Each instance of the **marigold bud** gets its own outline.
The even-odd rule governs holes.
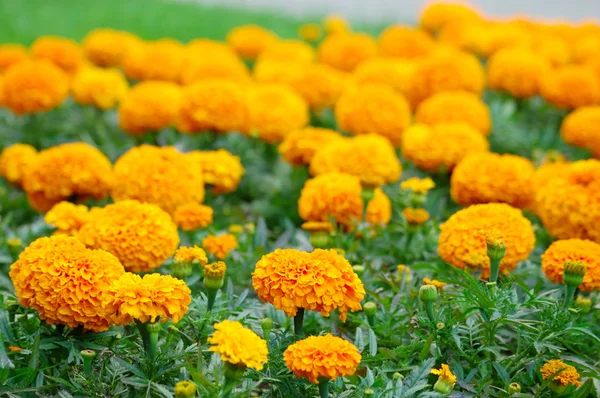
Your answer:
[[[196,396],[197,386],[192,382],[188,380],[184,380],[186,381],[181,381],[176,384],[174,388],[175,396],[177,398],[192,398]]]
[[[359,277],[363,275],[365,271],[365,267],[362,265],[353,265],[352,268],[353,270]]]
[[[503,259],[506,253],[506,245],[503,240],[498,231],[494,229],[489,229],[491,230],[486,230],[484,234],[487,248],[487,254],[491,261],[499,262]]]
[[[396,380],[405,378],[404,377],[399,372],[395,372],[393,375],[393,379]]]
[[[592,304],[590,299],[582,297],[578,297],[575,301],[575,305],[581,312],[585,313],[589,313],[591,309],[591,304]]]
[[[514,383],[510,383],[510,384],[507,391],[510,395],[518,393],[520,393],[521,389],[521,387],[519,383],[513,382]]]
[[[376,314],[377,310],[377,306],[375,302],[369,301],[363,305],[364,312],[365,312],[367,316],[373,316]]]
[[[366,396],[373,396],[375,393],[376,392],[372,389],[368,389],[364,390],[365,397]]]
[[[260,325],[263,331],[264,339],[269,342],[270,333],[273,327],[273,321],[271,318],[267,317],[265,318],[264,318],[260,321]]]
[[[314,232],[310,232],[309,239],[310,242],[314,249],[315,248],[327,248],[329,245],[330,240],[329,233],[324,231],[316,231]]]
[[[172,273],[176,278],[183,279],[191,275],[192,271],[192,263],[188,262],[182,262],[174,261],[172,265]]]
[[[578,287],[583,281],[583,279],[587,270],[587,266],[584,262],[577,260],[568,260],[564,262],[564,269],[563,280],[566,285],[571,286]]]
[[[419,291],[419,297],[421,301],[428,302],[432,302],[436,301],[438,296],[438,292],[436,287],[432,285],[422,285]]]
[[[84,349],[86,350],[82,350],[80,353],[83,359],[85,360],[87,359],[92,360],[96,357],[97,353],[93,350],[89,349]]]
[[[224,282],[224,277],[226,270],[226,265],[223,261],[219,261],[214,263],[208,264],[204,267],[204,284],[207,289],[211,289],[218,290],[223,286]]]
[[[444,329],[445,328],[445,324],[442,322],[438,322],[436,325],[437,329],[440,330]]]

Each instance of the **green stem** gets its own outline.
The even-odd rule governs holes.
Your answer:
[[[303,324],[305,309],[303,308],[299,308],[296,315],[294,317],[294,328],[296,336],[301,336],[303,331]]]
[[[207,310],[208,312],[212,311],[215,302],[218,289],[207,289],[207,298],[208,296]]]
[[[435,322],[437,320],[436,319],[433,306],[434,306],[434,302],[430,301],[427,301],[423,304],[425,304],[425,309],[428,317],[431,322]]]
[[[577,288],[577,286],[567,285],[565,285],[566,289],[564,304],[564,309],[568,309],[572,301],[574,295]]]
[[[490,258],[490,275],[489,282],[493,282],[493,283],[497,282],[497,281],[499,274],[500,265],[501,259],[497,260],[494,260]]]
[[[328,398],[329,396],[329,380],[327,379],[324,380],[319,382],[318,386],[320,395],[321,398]]]

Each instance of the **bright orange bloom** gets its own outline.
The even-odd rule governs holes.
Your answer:
[[[252,60],[256,59],[266,48],[278,41],[277,35],[270,31],[257,25],[242,25],[231,30],[227,35],[226,41],[241,57]]]
[[[432,37],[424,31],[406,26],[398,25],[391,25],[382,32],[379,38],[380,53],[384,56],[405,59],[411,59],[423,57],[429,55],[434,48],[435,43]]]
[[[564,386],[568,386],[570,384],[575,386],[579,386],[582,384],[579,380],[581,376],[580,376],[575,367],[572,366],[565,363],[560,360],[550,360],[543,365],[540,370],[542,375],[543,379],[547,379],[556,373],[559,372],[552,380],[559,383]]]
[[[28,59],[28,55],[26,47],[19,44],[0,44],[0,72],[4,72],[11,66],[20,62],[24,61]]]
[[[44,36],[35,40],[31,46],[31,55],[36,60],[44,60],[52,63],[70,75],[74,74],[84,63],[84,56],[81,47],[73,40],[66,38],[54,36]]]
[[[192,231],[201,228],[205,228],[213,222],[213,209],[208,206],[193,202],[179,206],[174,213],[174,221],[183,231]]]
[[[247,66],[235,54],[216,50],[212,56],[209,56],[205,53],[197,54],[193,53],[188,49],[187,61],[182,66],[180,80],[182,84],[189,85],[201,81],[219,79],[228,80],[240,84],[247,84],[250,80],[250,73]]]
[[[71,87],[73,97],[76,102],[83,105],[92,105],[104,110],[115,107],[125,96],[129,88],[127,81],[121,72],[117,70],[106,69],[91,67],[83,67],[75,75]]]
[[[348,33],[351,29],[348,22],[343,16],[335,14],[331,14],[324,19],[323,24],[328,35],[333,35],[343,33]]]
[[[422,224],[426,222],[430,219],[430,215],[427,210],[420,208],[405,208],[402,212],[403,216],[409,224],[418,225]]]
[[[177,82],[181,73],[181,69],[185,59],[184,48],[182,44],[172,39],[162,39],[152,42],[143,42],[130,48],[126,53],[121,66],[127,77],[133,80],[157,80],[173,82]]]
[[[411,88],[411,79],[416,67],[416,62],[405,60],[401,60],[390,58],[372,58],[360,64],[353,72],[350,79],[352,83],[356,85],[369,84],[377,84],[389,86],[407,98],[410,98]]]
[[[590,291],[600,290],[600,244],[588,240],[574,239],[567,239],[553,242],[541,257],[542,259],[542,270],[548,278],[554,283],[563,283],[564,263],[571,260],[582,261],[587,267],[587,271],[584,277],[583,282],[578,288],[584,291]]]
[[[191,151],[187,155],[196,165],[201,171],[204,183],[213,187],[213,194],[219,194],[229,193],[235,191],[239,184],[243,175],[246,173],[239,157],[232,154],[224,149],[219,149],[214,151]]]
[[[203,239],[202,243],[202,247],[206,250],[206,252],[213,255],[220,260],[224,260],[232,250],[235,250],[238,246],[238,242],[236,237],[232,234],[225,233],[220,235],[210,235]]]
[[[600,79],[595,74],[592,69],[586,66],[569,65],[558,69],[551,73],[546,74],[542,80],[541,91],[541,96],[547,101],[556,106],[561,108],[574,109],[585,106],[596,105],[600,104]]]
[[[316,42],[322,37],[323,31],[320,25],[312,23],[308,23],[300,26],[297,31],[298,37],[306,41],[311,43]]]
[[[430,177],[424,178],[412,177],[406,180],[403,180],[399,187],[403,190],[409,190],[415,193],[420,194],[426,194],[435,187],[435,183]]]
[[[25,170],[34,160],[37,155],[36,149],[30,145],[17,143],[3,149],[0,155],[0,175],[6,179],[10,183],[20,186],[22,185]]]
[[[306,100],[311,109],[318,111],[327,108],[331,107],[335,104],[342,92],[346,84],[347,77],[346,73],[326,65],[320,64],[312,64],[299,68],[297,66],[287,68],[288,72],[291,70],[290,76],[284,83],[288,84],[300,95]],[[262,64],[268,64],[283,65],[284,68],[287,63],[267,63]]]
[[[215,331],[207,340],[211,345],[209,350],[220,355],[222,361],[242,367],[247,367],[255,369],[259,371],[263,369],[263,364],[268,361],[268,349],[267,342],[251,330],[243,327],[241,323],[237,321],[224,320],[214,325]]]
[[[82,45],[85,56],[93,63],[102,67],[119,67],[128,53],[135,50],[136,47],[141,45],[141,40],[134,35],[128,32],[110,29],[95,29],[90,32],[84,37]]]
[[[57,232],[73,236],[79,231],[84,224],[88,222],[90,216],[88,207],[84,205],[77,205],[66,201],[62,201],[51,208],[44,216],[44,221],[55,228]]]
[[[344,71],[352,71],[362,62],[377,55],[378,49],[375,40],[369,35],[362,33],[350,33],[348,34],[330,35],[321,43],[318,50],[319,54],[319,61],[325,64]]]
[[[458,3],[450,3],[434,2],[428,4],[423,10],[420,16],[420,25],[425,29],[431,32],[438,32],[449,23],[453,22],[470,23],[481,20],[481,17],[478,12],[478,11],[466,5]]]
[[[447,283],[442,282],[434,279],[434,280],[428,278],[424,278],[423,281],[426,285],[430,285],[434,286],[439,289],[443,288]]]
[[[591,151],[594,157],[600,157],[600,106],[585,106],[577,109],[566,117],[563,121],[561,127],[561,135],[565,142],[578,147],[585,148]]]
[[[335,141],[339,141],[343,137],[337,131],[325,128],[311,127],[306,127],[295,130],[288,134],[278,148],[279,151],[285,160],[295,165],[309,164],[317,150]]]
[[[205,251],[201,248],[195,245],[193,247],[189,247],[181,246],[176,250],[174,257],[175,262],[184,263],[198,263],[202,266],[204,266],[208,263],[208,259]]]
[[[259,57],[260,61],[281,61],[298,63],[303,64],[309,64],[315,61],[316,56],[314,48],[310,45],[300,40],[280,40],[270,45],[263,51]]]

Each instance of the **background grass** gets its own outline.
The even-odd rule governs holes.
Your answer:
[[[0,42],[11,42],[29,44],[42,35],[57,35],[80,40],[92,29],[100,27],[107,27],[129,31],[145,39],[173,38],[185,42],[195,38],[201,37],[223,40],[230,29],[241,24],[255,23],[269,28],[284,38],[292,38],[296,36],[297,28],[304,22],[319,22],[320,16],[302,20],[266,11],[239,9],[223,6],[160,0],[0,0],[0,14],[2,18],[0,25]],[[357,25],[356,30],[377,34],[384,25]]]

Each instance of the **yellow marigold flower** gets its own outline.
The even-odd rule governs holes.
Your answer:
[[[329,35],[319,46],[318,50],[320,62],[338,69],[345,71],[352,71],[362,62],[377,55],[378,49],[375,40],[369,35],[362,33],[350,33],[346,34]]]
[[[430,219],[430,215],[426,209],[418,208],[405,208],[402,212],[403,217],[405,218],[408,223],[414,225],[418,225],[422,224],[426,222]]]
[[[187,43],[185,50],[187,56],[196,58],[205,57],[210,57],[220,58],[229,57],[234,59],[239,58],[231,46],[223,42],[215,40],[203,38],[196,38]]]
[[[391,25],[382,32],[379,38],[379,48],[380,54],[386,57],[392,57],[404,59],[412,59],[427,56],[433,49],[435,45],[433,38],[423,31],[406,26],[398,25]]]
[[[569,144],[590,150],[594,157],[600,157],[600,106],[585,106],[577,109],[566,117],[563,121],[561,127],[561,135],[565,142]]]
[[[241,323],[236,321],[225,320],[214,325],[215,331],[207,340],[211,345],[209,350],[220,355],[222,361],[231,364],[255,369],[259,371],[263,369],[263,364],[268,361],[268,349],[267,342],[251,330],[243,327]]]
[[[0,72],[4,72],[11,66],[15,64],[19,63],[28,59],[28,55],[26,47],[19,44],[0,44]]]
[[[220,235],[209,235],[203,239],[202,243],[202,247],[206,250],[206,252],[213,255],[217,258],[221,260],[225,259],[231,251],[236,249],[238,246],[238,242],[236,237],[232,234],[225,233]]]
[[[185,381],[180,381],[175,384],[174,388],[175,398],[184,398],[195,397],[197,390],[197,386],[194,382],[187,380],[183,380]]]
[[[361,63],[353,72],[351,78],[351,82],[356,85],[369,84],[377,84],[386,85],[391,87],[407,98],[410,98],[411,90],[411,79],[417,64],[411,61],[386,58],[374,58]]]
[[[374,84],[366,84],[346,90],[340,97],[335,106],[335,115],[339,128],[354,135],[375,133],[387,138],[397,147],[400,143],[402,133],[409,125],[411,120],[410,105],[404,97],[389,86]]]
[[[404,277],[407,283],[408,282],[412,280],[411,271],[410,267],[407,266],[403,264],[399,264],[397,267],[398,277],[400,279],[404,276]]]
[[[280,40],[268,46],[261,54],[259,58],[260,61],[279,61],[292,62],[302,64],[309,64],[315,61],[316,55],[314,48],[310,45],[300,40]]]
[[[241,84],[244,84],[250,81],[250,73],[247,66],[238,58],[233,54],[217,52],[212,56],[208,56],[204,53],[196,55],[188,55],[187,60],[182,66],[180,80],[182,84],[189,85],[199,81],[219,79],[227,80]]]
[[[391,201],[384,191],[378,188],[374,189],[374,195],[367,205],[366,214],[365,218],[368,223],[382,227],[384,227],[390,222],[392,215],[392,208]]]
[[[265,49],[278,41],[277,35],[266,29],[257,25],[243,25],[232,29],[227,35],[226,41],[234,50],[238,54],[244,58],[252,60],[256,59]]]
[[[179,243],[179,238],[176,226],[168,214],[155,205],[146,203],[141,203],[135,200],[125,200],[99,208],[92,209],[89,218],[76,235],[79,239],[89,247],[104,250],[116,256],[127,270],[133,272],[145,272],[158,267],[173,255]]]
[[[338,70],[327,65],[319,64],[310,64],[301,68],[291,67],[292,73],[285,82],[291,86],[294,90],[306,100],[312,110],[319,111],[325,108],[330,108],[336,103],[346,84],[347,78],[346,73]]]
[[[317,150],[334,142],[339,141],[342,137],[337,131],[325,128],[311,127],[305,127],[293,131],[284,138],[283,142],[279,145],[278,150],[284,159],[290,163],[296,165],[309,165]]]
[[[133,34],[123,31],[102,28],[93,30],[84,37],[82,45],[85,56],[93,63],[101,67],[118,67],[122,65],[123,60],[127,54],[134,50],[135,47],[141,45],[141,41]]]
[[[309,232],[333,232],[334,230],[334,226],[330,223],[332,222],[324,221],[307,221],[309,222],[304,222],[301,226],[302,229]]]
[[[224,276],[227,268],[225,263],[222,261],[216,261],[218,262],[211,263],[204,266],[204,273],[205,277],[214,278],[218,278],[222,279]]]
[[[182,95],[181,88],[173,83],[156,81],[147,81],[135,85],[125,95],[118,109],[119,123],[120,127],[128,134],[134,136],[141,136],[148,132],[157,131],[171,126],[175,123],[179,110]]]
[[[524,217],[520,210],[503,203],[491,203],[470,206],[455,213],[447,221],[441,225],[441,231],[438,242],[438,253],[443,260],[458,268],[470,268],[481,269],[483,278],[489,277],[490,265],[485,238],[479,231],[494,228],[502,234],[506,247],[506,253],[500,265],[501,271],[505,274],[516,267],[519,262],[525,260],[533,250],[535,245],[535,235],[530,221]]]
[[[300,26],[297,33],[300,38],[308,42],[317,42],[321,38],[323,34],[323,30],[319,24],[311,23],[307,23]]]
[[[522,46],[530,41],[531,34],[531,30],[523,26],[519,25],[518,20],[513,23],[491,22],[477,23],[470,31],[471,40],[468,47],[474,53],[485,58],[489,58],[500,50],[507,48]]]
[[[67,75],[59,68],[48,61],[38,60],[40,61],[25,61],[14,65],[10,68],[2,75],[3,95],[3,105],[18,115],[25,114],[44,112],[54,109],[64,102],[68,95],[69,91],[69,83]]]
[[[192,231],[201,228],[205,228],[213,222],[213,209],[209,206],[204,205],[194,202],[189,203],[178,206],[174,214],[174,221],[183,231]]]
[[[579,287],[582,291],[592,291],[600,289],[600,245],[592,241],[579,239],[567,239],[553,242],[541,257],[542,259],[542,270],[548,278],[554,283],[563,283],[564,263],[571,260],[581,261],[588,267],[584,277],[583,282]]]
[[[100,200],[107,196],[114,181],[113,176],[112,166],[107,157],[94,147],[84,143],[66,143],[41,151],[26,168],[23,177],[23,187],[26,192],[31,205],[39,211],[45,212],[58,203],[65,200],[86,200],[91,198]]]
[[[157,321],[166,322],[170,319],[176,324],[188,311],[188,307],[191,302],[191,292],[185,282],[169,275],[147,274],[142,277],[136,274],[126,272],[108,287],[103,297],[103,305],[114,315],[114,323],[120,325],[127,325],[137,321],[144,323],[149,322],[153,323]]]
[[[179,42],[172,39],[160,39],[160,40],[149,42],[144,42],[134,46],[126,53],[121,66],[127,77],[133,80],[156,80],[174,82],[178,81],[185,58],[184,46]]]
[[[114,165],[115,183],[111,193],[112,198],[116,201],[134,199],[144,202],[156,204],[172,216],[179,206],[192,202],[199,203],[204,199],[204,184],[201,171],[190,157],[177,151],[174,147],[158,147],[147,145],[143,145],[131,149],[121,156]]]
[[[552,66],[557,67],[567,64],[571,61],[571,50],[570,43],[566,40],[556,36],[549,35],[545,33],[536,35],[531,41],[530,49],[548,60]]]
[[[483,91],[485,84],[485,76],[483,68],[479,61],[474,55],[464,52],[456,50],[457,51],[445,51],[433,54],[420,61],[417,65],[413,75],[411,91],[411,103],[418,104],[436,93],[444,91],[456,91],[461,90],[479,94]]]
[[[429,278],[424,278],[423,281],[426,285],[430,285],[434,286],[439,289],[443,288],[447,283],[442,282],[434,279],[433,280]]]
[[[486,67],[488,83],[489,87],[493,89],[507,92],[518,98],[527,98],[536,95],[540,93],[542,81],[543,77],[551,71],[551,65],[545,58],[537,54],[526,48],[516,47],[509,47],[501,50],[495,53],[489,60]]]
[[[458,3],[450,3],[434,2],[436,3],[431,3],[423,9],[419,18],[420,26],[431,32],[438,32],[447,24],[454,21],[467,22],[474,22],[482,19],[478,12],[478,11],[466,5]]]
[[[295,316],[299,308],[320,312],[324,316],[329,316],[331,311],[338,309],[340,314],[340,319],[345,322],[348,311],[357,311],[361,309],[360,301],[364,298],[365,292],[363,284],[355,273],[347,260],[333,250],[325,250],[317,249],[312,252],[304,252],[294,249],[276,249],[275,251],[263,256],[258,262],[252,276],[253,286],[261,300],[271,303],[274,307],[285,312],[287,316]]]
[[[236,131],[241,131],[246,127],[248,116],[248,106],[245,92],[239,85],[231,81],[216,79],[200,81],[184,88],[178,119],[177,126],[180,131],[186,133],[199,133],[205,131],[225,132]]]
[[[436,186],[432,179],[428,177],[424,178],[413,177],[403,181],[400,185],[401,190],[410,190],[415,193],[422,194],[426,194]]]
[[[453,200],[462,205],[467,205],[481,203],[500,202],[507,203],[515,207],[524,208],[532,204],[534,197],[533,187],[532,183],[535,169],[530,160],[519,156],[506,154],[502,155],[484,152],[471,154],[465,157],[454,169],[451,179],[451,195]]]
[[[578,63],[585,63],[597,57],[598,51],[600,48],[600,34],[590,34],[592,35],[587,35],[578,40],[571,42],[573,55],[573,59]]]
[[[17,238],[10,238],[6,240],[6,244],[10,247],[18,247],[20,248],[22,244],[23,243],[21,239]]]
[[[245,170],[241,162],[239,157],[232,154],[224,149],[220,149],[213,151],[191,151],[187,155],[197,166],[201,171],[203,179],[205,184],[213,186],[213,194],[229,193],[235,191],[240,182]]]
[[[335,14],[327,16],[323,21],[325,29],[328,35],[333,35],[341,33],[346,33],[350,32],[350,27],[348,22],[343,16]]]
[[[241,234],[244,230],[244,228],[242,225],[238,224],[233,224],[229,226],[228,231],[233,234],[237,235]]]
[[[447,364],[441,364],[441,369],[432,369],[429,373],[439,376],[437,381],[434,386],[434,390],[442,393],[446,394],[450,393],[453,389],[457,379],[455,375],[451,371]]]
[[[34,160],[37,155],[37,152],[35,148],[27,144],[16,143],[3,149],[0,155],[0,175],[6,179],[10,183],[20,186],[22,185],[25,170]]]
[[[258,59],[253,68],[253,76],[255,81],[259,83],[278,83],[291,85],[291,82],[301,77],[306,69],[312,67],[303,63],[285,61],[263,60]]]
[[[545,100],[554,105],[561,108],[574,109],[585,106],[596,105],[600,103],[600,80],[595,74],[593,70],[586,66],[568,65],[548,73],[543,77],[541,87],[541,95]]]
[[[115,107],[125,96],[129,87],[127,81],[121,72],[115,69],[105,69],[93,67],[82,68],[76,73],[71,85],[72,94],[75,102],[84,105],[92,105],[104,110]]]
[[[415,118],[417,122],[433,126],[440,123],[467,123],[485,136],[489,135],[491,128],[491,118],[489,109],[479,96],[470,92],[462,91],[448,91],[438,93],[433,95],[421,103],[416,111]]]
[[[420,168],[431,172],[442,171],[449,172],[467,156],[472,153],[480,153],[489,151],[489,143],[481,133],[468,124],[460,122],[452,122],[448,123],[439,123],[432,126],[421,124],[415,124],[404,131],[402,138],[402,154],[405,159],[410,161]]]
[[[338,377],[349,376],[354,374],[362,358],[357,348],[349,342],[339,337],[328,334],[324,336],[311,336],[305,339],[299,341],[289,346],[284,353],[284,359],[287,366],[294,374],[295,376],[308,378],[311,383],[317,384],[323,379],[329,379],[333,380]]]
[[[44,36],[37,39],[32,43],[30,51],[33,58],[37,60],[45,60],[54,64],[68,74],[73,74],[84,64],[84,56],[81,47],[73,40],[66,38],[54,36]]]
[[[88,206],[83,205],[78,205],[64,201],[58,203],[49,210],[44,217],[45,222],[54,227],[57,231],[74,236],[90,218]]]
[[[600,204],[597,199],[600,191],[600,161],[594,160],[576,161],[567,166],[565,170],[548,181],[536,192],[535,210],[549,234],[555,238],[564,239],[572,238],[587,239],[600,242],[600,232],[597,221],[600,211]]]
[[[569,173],[569,167],[570,163],[565,161],[557,161],[553,162],[548,162],[543,164],[535,170],[533,180],[533,189],[535,194],[541,190],[550,181],[555,178],[562,178],[566,177]]]
[[[192,247],[188,247],[182,246],[177,249],[174,256],[174,261],[182,263],[199,263],[202,267],[208,263],[208,259],[205,251],[201,248],[195,245]]]
[[[22,351],[22,348],[15,346],[9,346],[8,348],[10,352],[18,352]]]
[[[333,172],[342,172],[357,176],[363,182],[381,180],[379,185],[397,182],[401,175],[402,169],[398,158],[395,153],[394,149],[388,140],[377,134],[368,134],[333,142],[316,152],[310,164],[310,171],[313,176]]]
[[[559,383],[563,386],[573,385],[578,386],[582,384],[579,380],[580,376],[575,367],[572,366],[565,363],[560,360],[550,360],[541,367],[540,372],[542,375],[543,379],[548,379],[554,374],[560,371],[557,375],[552,378],[552,380]]]
[[[11,266],[9,275],[14,285],[17,297],[23,306],[35,309],[41,318],[49,324],[61,324],[73,328],[81,326],[85,329],[98,332],[107,330],[110,325],[110,312],[103,308],[102,303],[110,283],[124,273],[123,267],[115,256],[100,250],[89,250],[77,239],[63,235],[39,238],[29,245],[21,254],[16,262]]]

